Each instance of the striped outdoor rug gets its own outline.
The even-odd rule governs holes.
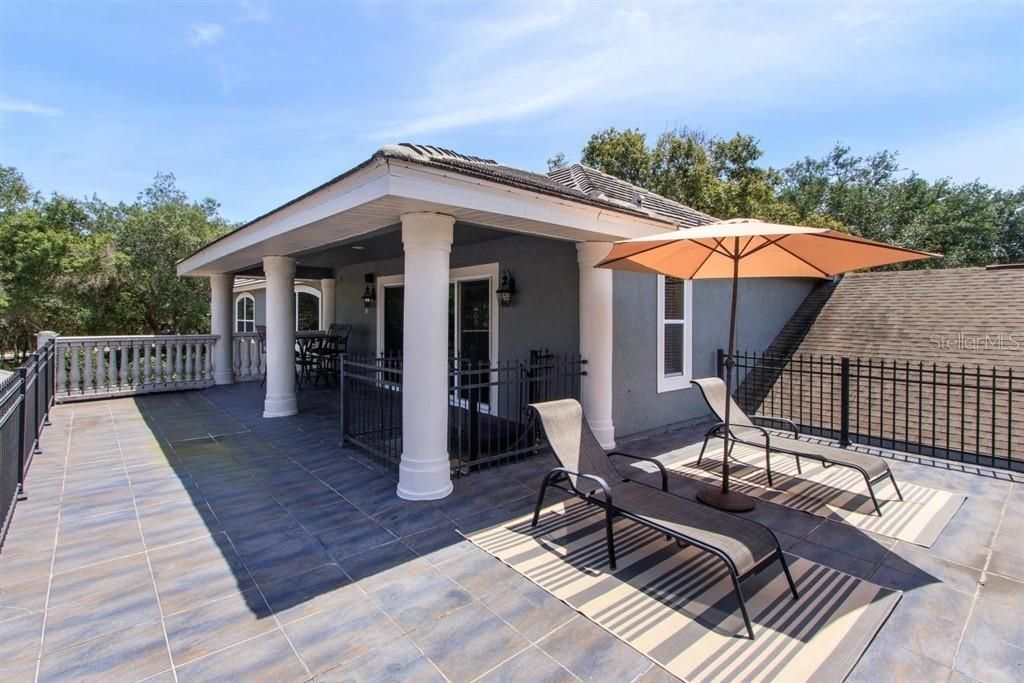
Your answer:
[[[531,529],[528,516],[468,536],[472,542],[686,681],[840,681],[849,673],[900,598],[900,594],[798,557],[789,561],[801,598],[794,602],[778,563],[742,584],[757,639],[747,639],[730,580],[720,560],[689,546],[681,548],[658,534],[626,520],[616,522],[618,569],[611,573],[607,565],[603,512],[598,507],[571,500],[545,509],[537,529]]]
[[[731,485],[737,490],[761,499],[823,517],[842,521],[856,528],[927,547],[931,546],[965,500],[965,496],[906,482],[898,482],[905,500],[901,502],[888,479],[873,486],[882,511],[881,518],[876,514],[862,475],[852,468],[836,466],[826,468],[812,460],[802,459],[802,474],[797,473],[795,458],[780,454],[772,457],[774,488],[768,486],[763,450],[737,444],[733,451]],[[694,444],[660,457],[668,468],[686,476],[714,483],[721,481],[722,444],[709,443],[700,467],[696,465],[701,443]]]

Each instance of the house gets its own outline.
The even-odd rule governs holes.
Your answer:
[[[353,324],[348,353],[402,358],[401,429],[403,434],[398,495],[412,500],[445,497],[452,489],[447,443],[450,404],[454,400],[447,372],[451,355],[478,365],[498,364],[529,357],[530,353],[578,354],[587,362],[580,393],[590,424],[604,446],[614,445],[615,439],[704,416],[706,409],[689,380],[716,372],[716,350],[724,345],[728,331],[728,281],[680,282],[657,276],[593,268],[617,240],[683,229],[713,221],[710,216],[579,164],[542,175],[436,147],[403,144],[386,146],[355,167],[207,245],[178,262],[178,275],[211,278],[211,332],[219,336],[213,362],[216,383],[232,382],[232,344],[222,342],[238,330],[238,305],[249,286],[265,292],[267,339],[265,418],[296,413],[294,359],[297,283],[320,282],[322,327],[333,321]],[[738,346],[763,350],[813,288],[814,280],[774,279],[741,282]],[[514,293],[499,305],[503,276],[514,280]],[[260,301],[253,293],[253,323],[259,318]],[[250,318],[243,302],[243,328]]]

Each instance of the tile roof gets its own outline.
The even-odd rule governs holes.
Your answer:
[[[693,227],[717,221],[714,217],[593,168],[580,164],[574,164],[551,172],[549,176],[561,183],[579,190],[590,196],[621,205],[626,205],[642,209],[654,215],[668,219],[684,227]]]
[[[690,227],[716,221],[713,217],[592,168],[577,164],[553,171],[545,175],[501,164],[493,160],[462,154],[445,148],[407,143],[383,146],[376,154],[388,158],[394,158],[446,169],[520,188],[531,190],[593,205],[602,206],[626,213],[671,223],[677,226]]]

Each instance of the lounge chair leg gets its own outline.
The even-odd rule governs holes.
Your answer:
[[[755,638],[750,619],[746,608],[745,601],[739,581],[736,575],[730,570],[730,576],[734,585],[734,589],[748,635],[750,640],[754,640]]]
[[[537,502],[532,521],[531,527],[536,527],[539,521],[539,515],[542,508],[546,490],[554,473],[555,472],[549,472],[545,476],[540,489]]]
[[[788,582],[789,586],[795,600],[800,598],[783,552],[780,546],[778,550],[778,558],[781,564]]]
[[[616,568],[616,558],[614,546],[613,525],[613,517],[614,513],[610,507],[606,505],[606,525],[607,547],[610,569],[614,571]]]
[[[889,469],[888,472],[889,477],[898,496],[900,501],[905,500],[898,486],[891,469]]]
[[[866,484],[874,506],[877,513],[879,517],[882,517],[882,513],[878,502],[875,495],[869,479],[865,473],[865,478]]]
[[[711,434],[710,432],[706,434],[697,462],[697,466],[699,467],[706,449]]]
[[[802,474],[801,462],[799,454],[795,456],[796,460],[796,464],[798,472],[798,474]]]
[[[770,449],[766,449],[765,455],[766,457],[766,468],[769,487],[773,487],[773,480],[771,468],[770,463]]]

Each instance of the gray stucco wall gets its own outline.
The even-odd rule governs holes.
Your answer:
[[[613,378],[616,392],[613,409],[617,438],[709,415],[698,390],[690,389],[658,393],[656,364],[657,340],[657,276],[616,271],[614,282],[614,355]],[[738,310],[737,349],[763,351],[813,287],[816,281],[796,279],[749,279],[740,281]],[[693,285],[693,377],[713,376],[716,371],[716,351],[727,344],[731,282],[724,280],[696,280]]]
[[[525,236],[513,236],[507,238],[454,246],[450,258],[450,267],[455,268],[498,262],[500,269],[509,269],[516,281],[516,294],[510,307],[498,309],[499,359],[504,360],[525,358],[531,349],[543,348],[556,353],[579,352],[578,269],[574,244]],[[404,259],[398,258],[336,268],[338,283],[336,293],[336,318],[338,322],[354,324],[348,346],[352,353],[373,353],[376,349],[376,309],[364,313],[361,297],[365,287],[363,274],[372,273],[377,277],[401,274]]]

